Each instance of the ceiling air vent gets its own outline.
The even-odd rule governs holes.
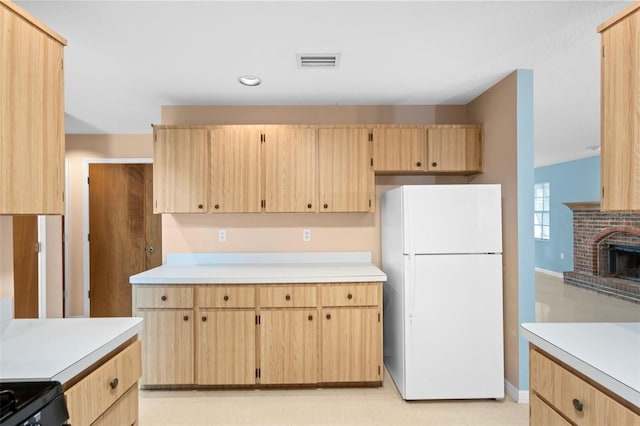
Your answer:
[[[340,55],[339,53],[335,53],[331,54],[297,54],[297,63],[299,68],[337,68],[339,63]]]

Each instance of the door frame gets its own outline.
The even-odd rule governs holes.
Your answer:
[[[153,158],[95,158],[91,159],[84,159],[82,168],[83,178],[83,257],[83,317],[90,318],[90,301],[88,296],[90,287],[90,246],[88,238],[89,232],[89,168],[90,164],[153,164]]]

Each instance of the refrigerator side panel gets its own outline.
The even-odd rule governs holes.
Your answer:
[[[407,364],[412,371],[406,378],[406,399],[459,399],[504,398],[503,321],[502,292],[502,255],[473,255],[415,255],[415,295],[407,295],[407,299],[414,299],[414,303],[408,307],[407,342]]]
[[[407,237],[411,235],[415,236],[409,247],[410,251],[419,254],[427,254],[498,253],[502,253],[501,196],[501,185],[423,185],[425,186],[406,187],[406,215],[411,231],[405,230]]]
[[[384,362],[400,393],[404,395],[405,360],[404,343],[404,312],[403,308],[404,292],[404,256],[402,252],[402,205],[401,201],[402,193],[400,188],[382,193],[381,207],[381,217],[382,269],[387,275],[387,280],[383,286],[383,302]]]

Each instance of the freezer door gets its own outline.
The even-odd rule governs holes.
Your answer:
[[[405,336],[406,348],[405,399],[453,399],[504,398],[502,279],[502,264],[501,255],[422,255],[408,258],[407,270],[413,277],[407,280],[405,303],[406,321]]]
[[[403,218],[404,224],[403,253],[426,254],[442,253],[446,254],[469,253],[502,253],[501,216],[501,185],[424,185],[424,186],[403,186]]]

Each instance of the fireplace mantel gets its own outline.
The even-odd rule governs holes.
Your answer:
[[[574,211],[600,211],[600,202],[568,202],[566,203],[562,203]]]

